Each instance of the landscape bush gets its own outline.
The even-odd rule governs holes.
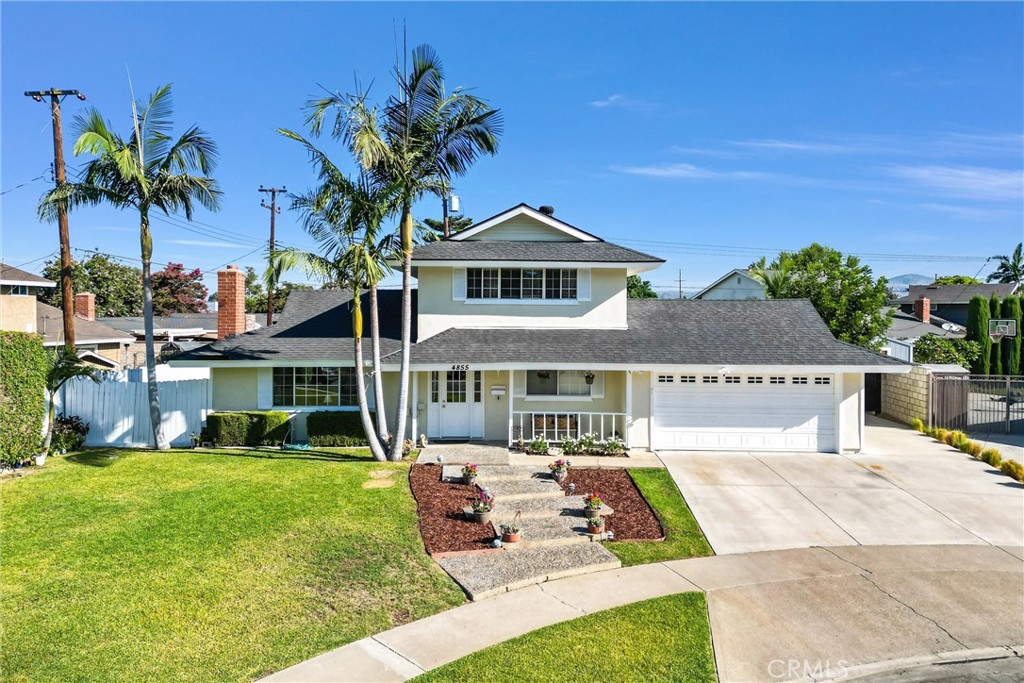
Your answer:
[[[923,421],[919,418],[913,418],[910,423],[911,427],[917,431],[924,433],[927,429]]]
[[[366,447],[368,443],[361,421],[360,413],[355,411],[317,411],[306,415],[307,436],[310,446],[317,447]],[[371,412],[371,422],[375,421],[375,415]]]
[[[997,449],[984,449],[980,454],[979,459],[993,467],[998,468],[1002,462],[1002,458],[1000,453]]]
[[[980,459],[980,457],[984,449],[981,444],[972,441],[968,441],[966,445],[966,450],[965,452],[973,457]]]
[[[210,414],[207,419],[207,430],[210,438],[219,446],[246,446],[281,445],[288,435],[290,415],[281,411],[239,411],[237,412],[218,412]]]
[[[1,331],[0,336],[0,417],[0,464],[13,465],[28,460],[38,453],[42,443],[42,428],[46,407],[45,384],[47,363],[41,335],[7,331]]]
[[[67,416],[62,414],[55,417],[50,449],[55,452],[69,452],[79,450],[84,443],[90,427],[89,423],[85,422],[77,415]]]
[[[1000,471],[1018,481],[1024,483],[1024,465],[1013,460],[1004,460],[1000,466]]]
[[[946,438],[950,431],[942,428],[937,429],[930,435],[937,440],[942,442],[946,442]]]

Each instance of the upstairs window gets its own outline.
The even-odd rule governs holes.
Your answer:
[[[467,297],[474,299],[494,299],[498,298],[499,292],[499,270],[486,268],[472,268],[467,270]]]
[[[466,273],[466,299],[530,300],[535,299],[574,300],[578,298],[578,269],[508,268],[467,268]]]

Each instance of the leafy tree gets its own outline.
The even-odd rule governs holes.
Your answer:
[[[658,295],[653,289],[650,281],[644,280],[638,275],[631,275],[627,277],[627,296],[631,299],[657,299]]]
[[[95,253],[82,261],[72,260],[72,274],[73,290],[77,293],[90,292],[96,295],[95,308],[97,317],[124,317],[141,315],[142,309],[142,278],[140,269],[123,264],[105,254]],[[44,291],[39,297],[43,302],[58,308],[62,307],[62,294],[60,286]],[[58,279],[60,274],[60,261],[55,259],[46,262],[43,271],[43,276],[49,279]]]
[[[1003,353],[1004,370],[1007,374],[1020,375],[1022,370],[1021,364],[1022,348],[1022,302],[1020,296],[1010,296],[1003,299],[1001,317],[1007,319],[1012,319],[1016,320],[1017,336],[1013,338],[1005,338],[1001,341],[1004,346]]]
[[[165,269],[152,274],[153,292],[153,309],[156,315],[167,315],[177,313],[199,313],[208,311],[206,302],[208,291],[202,281],[202,271],[197,268],[190,271],[185,270],[183,264],[171,262]]]
[[[40,217],[54,221],[61,206],[71,209],[79,206],[108,203],[117,208],[137,210],[139,216],[146,359],[151,423],[157,449],[169,449],[169,444],[162,432],[153,333],[153,292],[151,269],[153,245],[150,223],[150,211],[159,211],[169,216],[180,211],[190,222],[196,202],[213,211],[218,208],[221,193],[211,176],[217,155],[215,143],[195,125],[175,140],[172,136],[171,114],[173,109],[170,84],[157,89],[146,103],[132,103],[133,127],[127,139],[117,135],[95,107],[75,120],[78,137],[74,147],[75,156],[87,153],[95,157],[86,164],[80,181],[60,186],[45,194],[39,208]]]
[[[877,350],[890,323],[892,313],[885,308],[886,282],[884,277],[875,279],[870,268],[854,256],[844,256],[838,251],[815,243],[795,253],[781,252],[771,264],[765,264],[763,260],[751,265],[752,274],[766,284],[768,298],[805,298],[809,300],[837,339],[860,346]]]
[[[998,260],[999,264],[996,270],[988,276],[987,281],[991,282],[995,281],[1000,283],[1015,284],[1019,287],[1024,286],[1024,253],[1022,253],[1022,247],[1024,243],[1018,243],[1011,255],[996,255],[991,257]]]
[[[347,96],[335,94],[312,103],[311,123],[314,135],[319,135],[329,112],[336,111],[331,135],[345,141],[361,167],[380,185],[397,187],[400,197],[399,223],[403,280],[402,311],[402,346],[396,415],[396,435],[389,453],[390,460],[401,460],[408,411],[412,316],[411,293],[414,232],[413,203],[427,195],[443,197],[453,178],[465,174],[480,155],[496,153],[502,125],[500,112],[460,87],[450,92],[446,90],[442,65],[432,47],[423,44],[412,51],[409,68],[396,64],[395,76],[399,92],[387,98],[382,108],[369,106],[365,92]]]
[[[966,339],[979,343],[980,353],[977,359],[971,366],[971,373],[988,376],[990,367],[991,340],[988,334],[988,328],[990,317],[990,307],[989,302],[984,296],[973,296],[970,301],[968,307],[967,330]]]
[[[454,235],[473,225],[474,223],[473,219],[460,214],[456,215],[449,215],[449,229],[450,235]],[[443,220],[429,218],[425,218],[422,223],[432,231],[425,239],[442,239],[444,232],[444,225]]]
[[[913,353],[915,362],[924,363],[955,364],[966,368],[970,368],[975,365],[981,353],[981,347],[978,342],[966,339],[954,339],[944,338],[936,335],[928,334],[915,341]]]
[[[936,278],[931,284],[932,286],[955,285],[962,285],[964,286],[977,284],[981,284],[981,281],[971,276],[959,275],[948,275]]]
[[[79,358],[76,352],[62,347],[58,349],[46,349],[46,356],[47,367],[45,378],[45,388],[48,396],[47,421],[46,433],[42,449],[42,455],[47,455],[50,447],[55,419],[55,394],[66,382],[79,377],[90,379],[95,382],[99,383],[98,369],[86,363]]]
[[[1002,365],[1001,343],[990,343],[990,364],[989,373],[996,375],[1005,374]],[[1001,309],[1001,301],[997,294],[993,294],[989,302],[990,319],[996,319],[1000,317]]]

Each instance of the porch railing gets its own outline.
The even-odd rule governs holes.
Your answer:
[[[593,433],[603,440],[615,436],[626,441],[628,447],[627,420],[627,413],[608,412],[545,411],[541,412],[521,411],[513,411],[511,445],[520,439],[527,442],[542,438],[550,444],[556,444],[564,438],[578,439],[582,434]]]

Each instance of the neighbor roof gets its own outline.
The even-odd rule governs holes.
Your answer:
[[[294,290],[289,294],[286,306],[274,325],[213,342],[175,355],[174,361],[218,361],[222,360],[287,361],[304,360],[315,361],[353,359],[353,341],[351,308],[352,292],[347,290]],[[378,294],[380,318],[381,354],[386,355],[401,349],[401,290],[380,290]],[[369,296],[363,296],[362,301],[367,335],[369,328]],[[371,358],[369,339],[366,335],[366,360]],[[413,337],[416,329],[415,313],[413,319]],[[415,306],[415,290],[412,298]]]
[[[126,334],[122,331],[111,327],[97,321],[91,321],[77,315],[74,319],[75,344],[111,343],[119,343],[128,344],[135,341],[134,337]],[[37,332],[44,335],[44,344],[50,346],[63,343],[64,338],[62,310],[38,301],[36,301]]]
[[[161,316],[154,316],[154,329],[176,329],[216,331],[218,324],[218,317],[216,312],[210,313],[179,313]],[[110,316],[97,319],[105,324],[128,333],[144,329],[144,318],[140,316],[130,316],[116,317]]]
[[[511,363],[562,364],[574,361],[592,364],[630,364],[648,366],[692,365],[865,366],[881,367],[902,366],[903,362],[836,340],[808,300],[628,300],[628,330],[567,329],[449,329],[412,347],[413,364],[484,363]]]
[[[962,326],[931,314],[929,323],[924,323],[912,314],[903,312],[898,308],[894,308],[892,320],[886,334],[889,339],[906,340],[916,339],[930,334],[945,338],[956,339],[965,337],[966,329]]]
[[[9,285],[26,285],[30,286],[52,288],[56,286],[56,283],[50,280],[15,267],[0,263],[0,284]]]
[[[923,296],[927,298],[934,304],[966,304],[975,296],[981,296],[989,299],[994,293],[1001,298],[1014,294],[1017,288],[1015,284],[1000,284],[947,285],[910,285],[908,295],[892,302],[899,305],[909,305]]]
[[[664,260],[638,251],[603,241],[556,242],[552,241],[456,241],[448,239],[416,246],[413,253],[413,263],[428,261],[496,261],[523,262],[583,262],[606,263],[639,263],[662,264]]]

